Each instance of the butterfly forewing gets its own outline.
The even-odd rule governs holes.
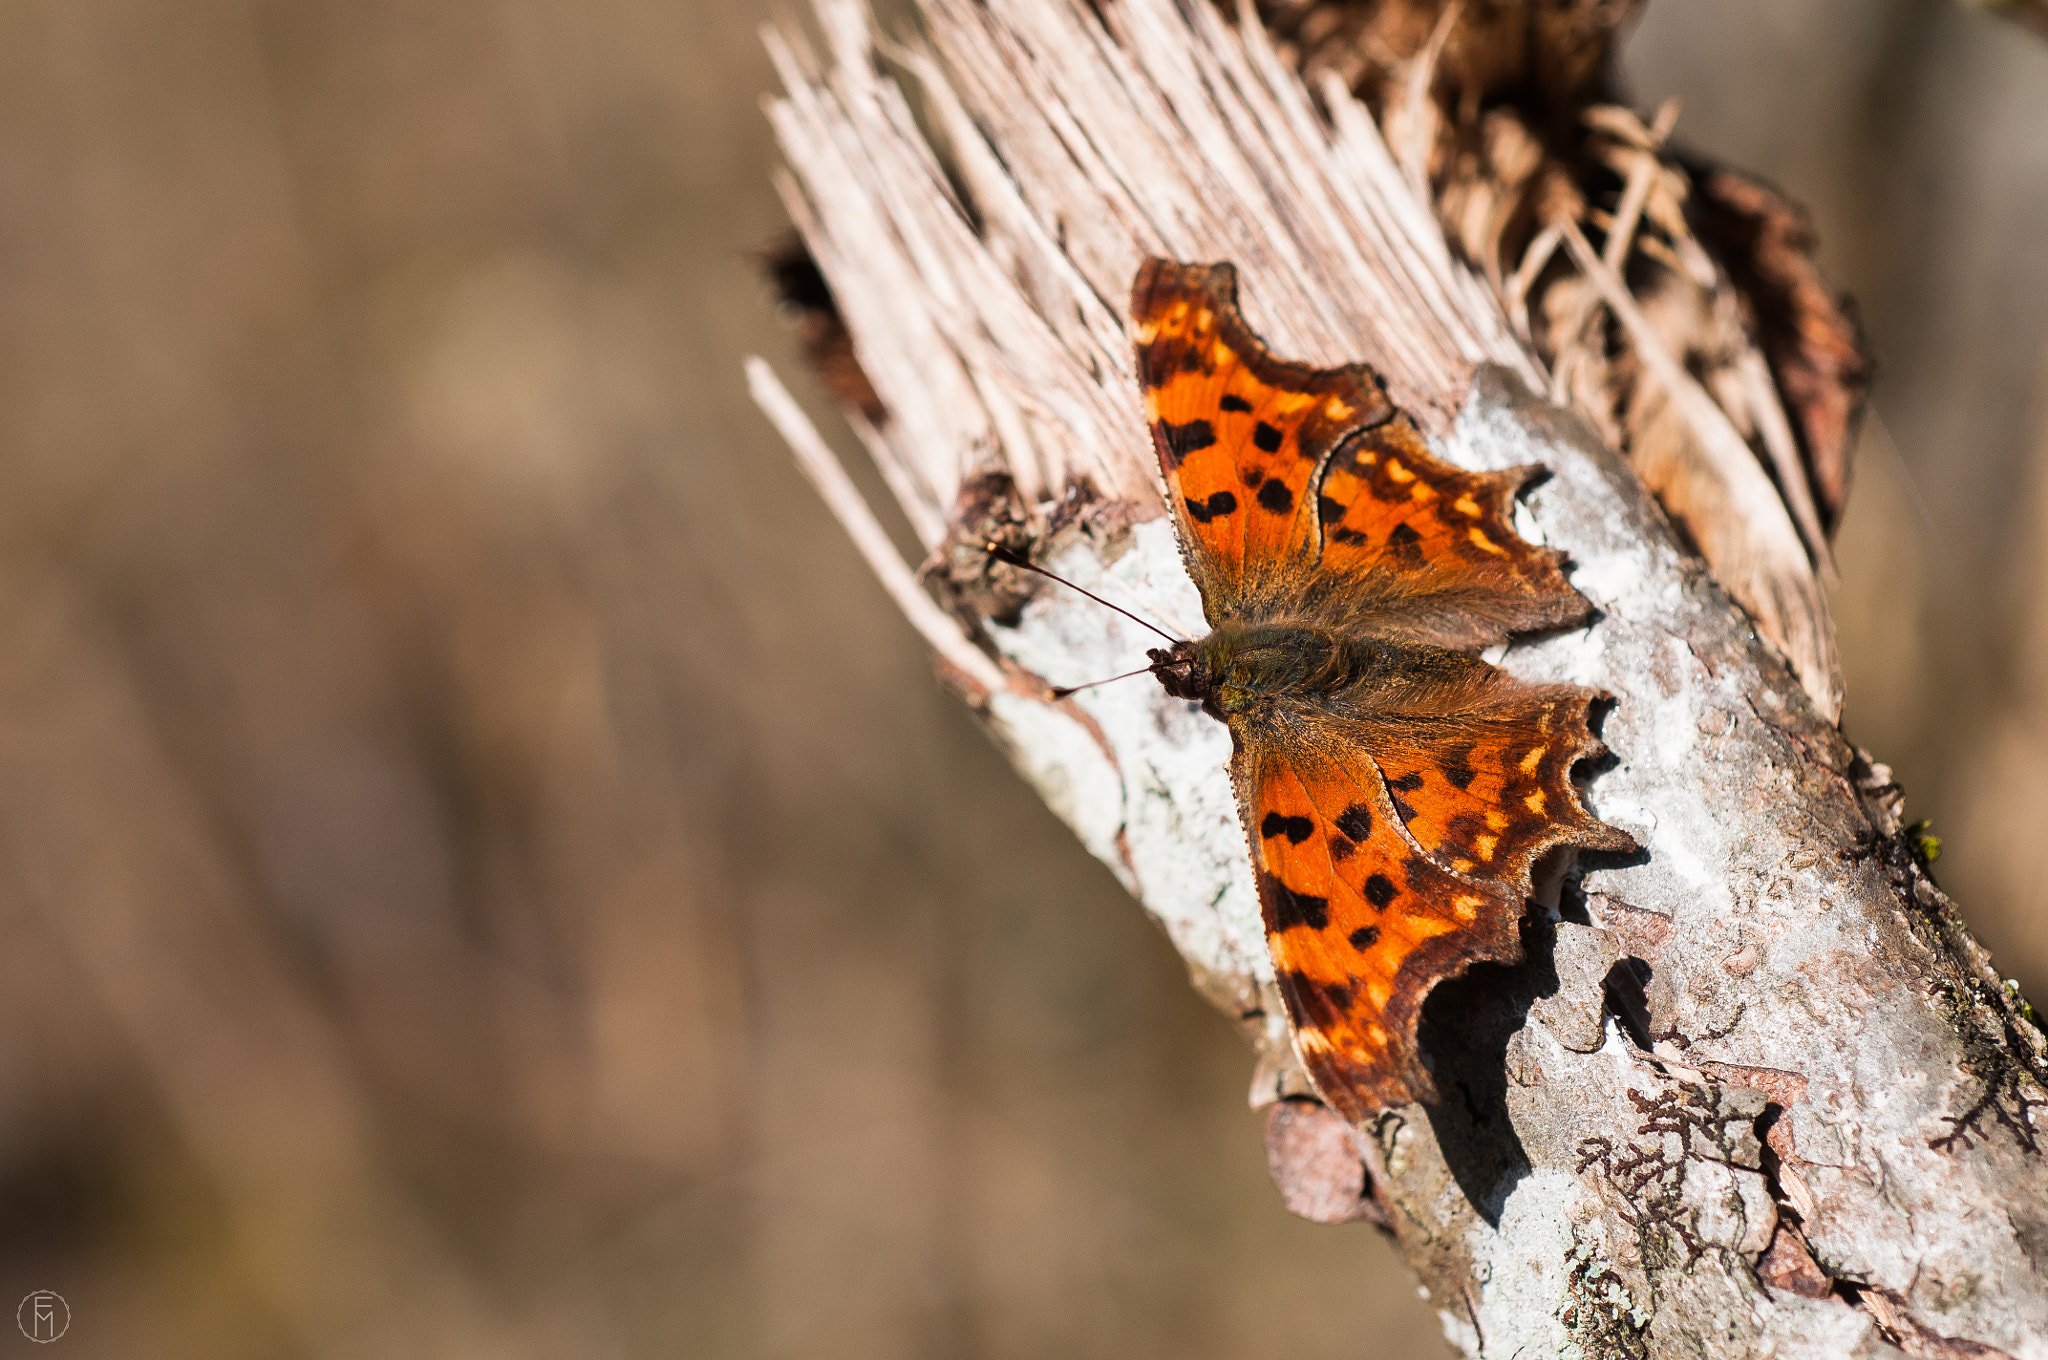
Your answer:
[[[1241,776],[1266,929],[1280,989],[1294,1026],[1298,1051],[1324,1098],[1353,1120],[1376,1110],[1435,1096],[1413,1040],[1421,1002],[1435,982],[1462,971],[1473,958],[1508,960],[1519,956],[1520,899],[1491,886],[1457,878],[1418,852],[1401,832],[1396,807],[1374,764],[1362,756],[1331,758],[1285,749],[1254,737],[1243,745]]]
[[[1229,265],[1187,266],[1154,259],[1141,268],[1132,296],[1139,374],[1157,452],[1177,524],[1214,619],[1213,593],[1234,601],[1275,595],[1299,563],[1314,556],[1318,521],[1310,490],[1320,465],[1345,438],[1393,415],[1377,378],[1363,365],[1324,371],[1274,359],[1244,322],[1237,308],[1235,270]]]

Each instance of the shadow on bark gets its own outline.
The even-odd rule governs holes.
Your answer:
[[[1423,1107],[1449,1169],[1463,1193],[1488,1225],[1498,1229],[1502,1209],[1513,1190],[1532,1168],[1507,1106],[1507,1049],[1512,1037],[1527,1024],[1534,1001],[1557,994],[1560,983],[1553,959],[1555,933],[1548,922],[1536,917],[1524,924],[1525,959],[1516,965],[1481,964],[1459,978],[1440,984],[1425,1003],[1420,1035],[1442,1099],[1437,1106]]]

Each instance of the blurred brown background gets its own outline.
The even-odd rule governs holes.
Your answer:
[[[799,372],[749,255],[782,229],[763,117],[762,1],[21,0],[0,7],[0,1219],[0,1300],[54,1288],[72,1307],[71,1357],[1438,1355],[1438,1326],[1374,1233],[1292,1221],[1266,1186],[1244,1050],[1184,985],[1174,955],[932,681],[920,649],[743,395],[742,354]],[[2048,993],[2048,592],[2048,44],[1944,0],[1655,0],[1624,62],[1637,103],[1683,94],[1682,142],[1771,176],[1813,208],[1835,279],[1857,293],[1883,368],[1843,547],[1850,733],[1896,766],[1948,849],[1939,869],[2007,970]]]

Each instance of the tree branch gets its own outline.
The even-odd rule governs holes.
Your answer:
[[[1579,419],[1530,395],[1550,385],[1484,278],[1456,260],[1365,109],[1331,78],[1317,107],[1253,22],[1230,28],[1207,3],[925,0],[928,46],[878,48],[855,0],[818,0],[830,66],[788,31],[767,35],[788,92],[769,108],[792,168],[784,198],[832,290],[886,421],[855,424],[898,496],[949,613],[910,610],[1019,770],[1167,929],[1203,993],[1240,1019],[1260,1053],[1252,1100],[1276,1106],[1269,1149],[1289,1203],[1325,1218],[1375,1218],[1399,1240],[1455,1341],[1469,1355],[2048,1355],[2048,1206],[2043,1036],[1929,879],[1886,771],[1846,745],[1803,684],[1671,529],[1635,474]],[[1572,870],[1528,927],[1529,962],[1444,983],[1426,1007],[1423,1040],[1446,1101],[1333,1132],[1291,1057],[1231,791],[1223,726],[1136,680],[1052,702],[1047,690],[1129,670],[1153,639],[1136,623],[987,563],[981,541],[1020,538],[1064,576],[1188,635],[1202,623],[1151,468],[1122,306],[1135,266],[1146,254],[1237,263],[1248,317],[1279,352],[1321,364],[1370,361],[1454,464],[1551,469],[1519,514],[1524,536],[1568,550],[1575,584],[1601,611],[1589,627],[1512,646],[1501,664],[1523,679],[1593,685],[1616,696],[1603,731],[1614,758],[1590,780],[1588,804],[1646,849]],[[904,565],[833,482],[834,502],[886,577],[908,581]],[[780,424],[815,462],[815,437],[764,372],[755,376]]]

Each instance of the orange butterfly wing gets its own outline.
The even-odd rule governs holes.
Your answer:
[[[1474,474],[1433,458],[1412,421],[1391,404],[1377,375],[1365,364],[1322,370],[1273,357],[1238,310],[1236,272],[1228,263],[1200,266],[1153,259],[1140,266],[1132,302],[1140,384],[1170,504],[1211,618],[1286,596],[1309,566],[1350,595],[1353,615],[1381,630],[1458,649],[1493,645],[1513,633],[1580,623],[1589,610],[1560,570],[1561,553],[1524,542],[1507,522],[1515,494],[1540,468]]]
[[[1330,462],[1319,485],[1321,573],[1369,587],[1354,591],[1354,610],[1371,612],[1378,629],[1397,629],[1404,637],[1450,648],[1475,649],[1504,641],[1510,634],[1576,624],[1586,617],[1589,607],[1564,578],[1560,552],[1521,540],[1508,522],[1516,492],[1543,470],[1532,466],[1491,473],[1467,472],[1434,458],[1410,418],[1399,413],[1350,442]]]
[[[1236,273],[1231,265],[1191,266],[1154,259],[1140,267],[1132,301],[1140,381],[1159,461],[1197,585],[1213,615],[1219,603],[1258,597],[1281,587],[1287,570],[1314,553],[1319,521],[1309,488],[1322,463],[1346,438],[1393,415],[1377,376],[1362,365],[1324,371],[1274,358],[1243,320],[1236,304]]]
[[[1574,686],[1527,686],[1488,666],[1485,698],[1453,714],[1410,714],[1411,722],[1376,732],[1367,740],[1409,837],[1438,863],[1462,876],[1489,881],[1523,897],[1531,891],[1531,869],[1547,852],[1561,845],[1612,852],[1634,850],[1633,838],[1593,817],[1582,805],[1570,777],[1574,765],[1604,749],[1588,728],[1588,710],[1595,693]]]
[[[1518,958],[1521,900],[1497,887],[1459,879],[1417,852],[1402,835],[1389,791],[1370,762],[1304,759],[1251,745],[1240,752],[1239,781],[1268,938],[1279,986],[1293,1024],[1296,1050],[1325,1101],[1354,1122],[1384,1109],[1419,1100],[1434,1103],[1437,1094],[1419,1058],[1416,1036],[1422,1002],[1435,982],[1463,971],[1473,960]]]
[[[1435,984],[1481,961],[1512,963],[1522,957],[1518,929],[1534,863],[1557,845],[1626,853],[1635,841],[1586,812],[1569,777],[1574,764],[1601,749],[1585,721],[1593,693],[1573,686],[1528,686],[1473,658],[1462,681],[1411,689],[1409,707],[1296,731],[1235,722],[1239,753],[1234,766],[1271,950],[1301,1059],[1328,1103],[1354,1120],[1374,1110],[1436,1096],[1418,1057],[1416,1034],[1421,1004]]]

